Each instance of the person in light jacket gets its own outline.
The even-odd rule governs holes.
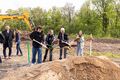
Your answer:
[[[84,37],[82,31],[79,31],[78,35],[77,36],[78,40],[79,39],[77,42],[77,56],[83,56],[84,44]]]

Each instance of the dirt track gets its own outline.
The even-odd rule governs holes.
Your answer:
[[[114,54],[115,53],[120,54],[120,40],[116,39],[118,40],[108,39],[94,39],[93,42],[93,51],[100,52],[109,52]],[[89,42],[87,41],[85,46],[86,50],[89,50]]]

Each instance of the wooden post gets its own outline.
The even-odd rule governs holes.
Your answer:
[[[90,57],[92,54],[92,44],[93,38],[92,34],[90,34]]]

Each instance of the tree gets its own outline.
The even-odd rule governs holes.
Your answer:
[[[72,19],[74,17],[74,9],[75,9],[74,6],[71,3],[66,3],[66,5],[64,7],[61,8],[62,15],[65,22],[65,24],[62,25],[67,25],[67,30],[70,30],[71,28],[73,26],[71,25]],[[68,31],[70,33],[70,31]],[[67,24],[66,23],[67,23]]]
[[[112,6],[114,6],[112,10],[114,11],[110,13],[112,13],[113,14],[111,19],[111,23],[112,27],[111,28],[111,36],[116,37],[120,37],[119,33],[120,35],[120,1],[119,0],[115,0],[114,3],[114,5]]]
[[[103,30],[105,35],[107,34],[107,31],[109,23],[109,19],[108,15],[109,13],[110,7],[113,3],[113,0],[92,0],[92,2],[95,8],[94,8],[99,15],[101,17],[102,21]]]

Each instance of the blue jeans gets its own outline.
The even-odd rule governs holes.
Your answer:
[[[37,62],[40,63],[42,63],[42,49],[41,48],[37,48],[33,47],[32,50],[32,63],[34,64],[36,61],[36,55],[38,51],[38,58]]]
[[[77,56],[83,56],[83,48],[79,45],[81,44],[77,43]]]
[[[67,49],[65,48],[60,47],[60,59],[59,57],[60,61],[62,59],[63,49],[64,51],[64,58],[66,58],[67,53]]]
[[[18,55],[20,51],[21,54],[21,56],[22,54],[23,56],[22,51],[20,47],[20,43],[19,41],[16,45],[17,53],[16,55]]]

